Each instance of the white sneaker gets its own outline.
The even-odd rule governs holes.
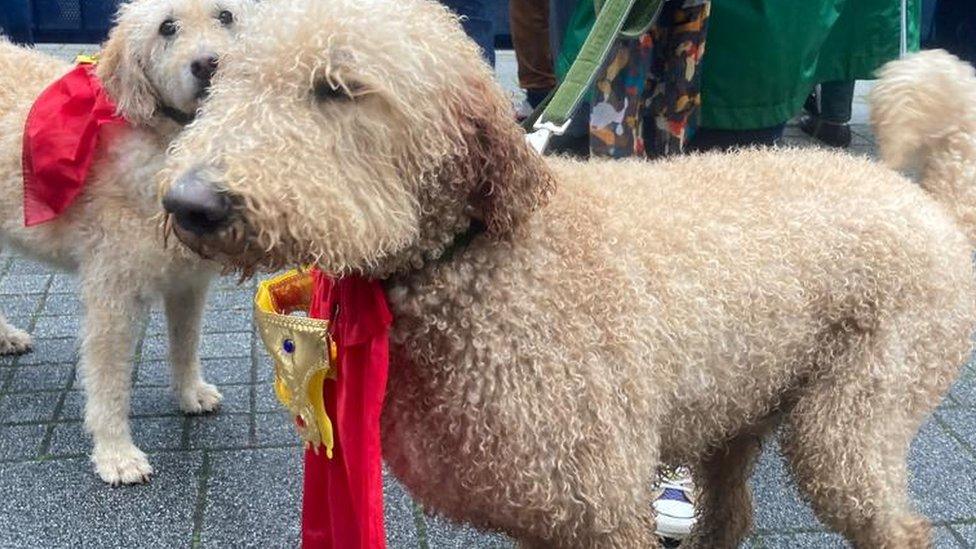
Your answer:
[[[694,501],[694,485],[689,472],[683,468],[679,468],[667,475],[663,475],[657,488],[653,505],[656,517],[656,533],[659,537],[677,540],[681,540],[689,535],[696,520]]]

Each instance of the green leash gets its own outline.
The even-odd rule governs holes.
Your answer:
[[[665,0],[595,0],[596,20],[579,53],[556,90],[540,106],[541,112],[533,113],[526,122],[533,131],[526,136],[527,142],[540,153],[544,152],[552,135],[563,135],[572,121],[572,116],[585,95],[592,85],[598,71],[604,64],[612,46],[618,37],[635,38],[646,32],[658,17]]]

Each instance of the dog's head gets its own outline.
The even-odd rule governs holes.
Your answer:
[[[311,263],[333,273],[362,272],[379,277],[438,256],[474,219],[483,221],[491,238],[512,236],[552,190],[552,178],[539,156],[526,146],[508,100],[453,15],[437,3],[423,0],[287,0],[263,3],[253,12],[249,32],[227,53],[200,114],[173,145],[169,168],[162,173],[163,198],[177,236],[195,251],[245,271]]]
[[[121,114],[134,124],[149,124],[154,115],[164,115],[183,121],[191,119],[207,91],[221,55],[235,39],[243,6],[246,0],[134,0],[120,6],[116,23],[103,47],[97,72],[110,96],[117,102]]]

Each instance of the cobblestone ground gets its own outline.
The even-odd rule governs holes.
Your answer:
[[[163,319],[158,309],[150,316],[137,343],[132,419],[135,441],[148,453],[157,472],[148,486],[108,488],[93,474],[86,454],[91,444],[80,423],[83,400],[75,370],[81,310],[73,278],[7,252],[0,254],[0,306],[13,322],[30,330],[36,338],[34,353],[0,360],[0,547],[285,547],[297,545],[301,461],[289,419],[277,408],[270,382],[270,366],[252,329],[250,306],[254,283],[239,288],[230,279],[219,280],[209,298],[201,350],[209,380],[218,384],[226,400],[218,413],[199,417],[182,416],[168,390]],[[942,407],[923,428],[911,450],[911,491],[921,511],[936,521],[937,547],[973,547],[976,540],[976,371],[970,364]],[[825,532],[791,485],[775,444],[768,446],[753,477],[757,530],[746,546],[767,548],[844,547],[838,537]],[[387,528],[390,548],[512,547],[511,541],[426,515],[392,478],[386,480]],[[874,145],[867,127],[857,125],[854,153],[873,155]],[[811,146],[795,128],[787,129],[788,144]],[[510,56],[501,56],[500,78],[512,82]],[[69,58],[79,47],[47,47]]]

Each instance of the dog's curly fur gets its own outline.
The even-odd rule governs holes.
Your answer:
[[[914,548],[930,544],[928,520],[914,512],[906,492],[906,451],[919,426],[938,403],[970,351],[976,308],[969,242],[957,223],[936,200],[901,176],[872,162],[828,151],[753,150],[656,162],[543,160],[526,146],[500,89],[449,11],[425,0],[284,0],[259,6],[255,26],[228,55],[200,117],[175,141],[162,189],[180,177],[209,181],[236,205],[232,226],[202,237],[176,228],[188,246],[246,271],[312,262],[335,274],[358,272],[384,279],[395,318],[387,401],[382,422],[384,455],[392,471],[426,506],[454,519],[505,532],[531,547],[656,547],[649,490],[659,463],[692,463],[703,491],[691,547],[737,547],[751,525],[751,504],[746,482],[764,436],[776,425],[795,480],[821,519],[860,547]],[[459,250],[450,245],[476,218],[488,229]]]
[[[181,408],[190,414],[213,410],[222,398],[216,388],[202,379],[197,355],[199,324],[207,288],[215,267],[176,247],[164,248],[159,227],[155,180],[168,144],[181,127],[158,111],[160,104],[192,114],[198,105],[201,83],[191,75],[191,63],[201,57],[221,53],[234,38],[235,32],[215,19],[221,9],[240,11],[241,0],[137,0],[121,5],[118,20],[102,50],[97,74],[129,124],[107,130],[84,192],[60,218],[35,227],[24,227],[21,156],[23,128],[30,106],[44,88],[71,68],[69,64],[29,49],[17,47],[0,39],[0,218],[0,239],[24,254],[78,273],[85,310],[80,365],[87,397],[85,422],[95,441],[92,459],[100,477],[110,483],[142,482],[152,471],[145,454],[132,443],[128,421],[132,353],[149,302],[162,295],[169,323],[170,353],[174,386]],[[32,345],[28,335],[0,318],[0,352],[24,352]],[[165,18],[175,20],[179,32],[168,38],[157,31]]]

